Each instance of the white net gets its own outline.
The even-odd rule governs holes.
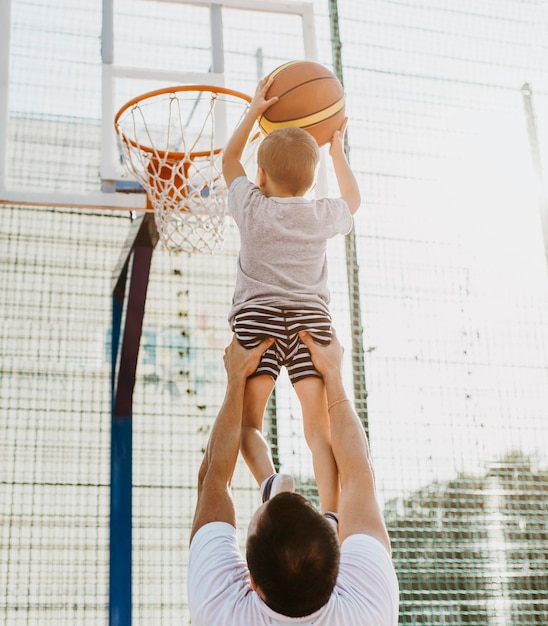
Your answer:
[[[153,209],[161,243],[171,252],[212,253],[221,248],[227,212],[226,203],[227,190],[221,171],[221,151],[229,135],[241,120],[248,107],[249,97],[223,88],[206,86],[184,86],[150,92],[124,105],[116,116],[115,125],[120,141],[120,148],[126,167],[146,191],[149,207]],[[243,156],[246,163],[254,156],[255,132]]]

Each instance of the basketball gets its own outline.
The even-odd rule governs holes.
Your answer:
[[[293,61],[279,67],[269,74],[268,78],[276,78],[266,93],[266,99],[276,96],[280,99],[267,109],[258,119],[261,132],[266,135],[275,130],[287,127],[299,127],[309,132],[316,140],[320,147],[330,141],[335,131],[341,127],[345,117],[345,100],[343,87],[339,80],[329,69],[318,63],[306,61]]]

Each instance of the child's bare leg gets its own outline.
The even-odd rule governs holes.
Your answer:
[[[322,512],[338,512],[338,507],[340,486],[337,466],[332,452],[329,415],[324,384],[322,379],[317,377],[308,377],[297,382],[294,386],[302,408],[305,438],[312,454],[314,471],[319,493]]]
[[[267,478],[272,475],[275,471],[269,446],[262,432],[264,411],[269,397],[274,387],[274,380],[268,375],[262,375],[248,379],[245,390],[240,449],[243,457],[259,486]]]

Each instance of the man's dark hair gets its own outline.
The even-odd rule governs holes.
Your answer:
[[[284,492],[269,500],[259,520],[254,533],[248,537],[246,550],[248,567],[255,582],[264,594],[266,604],[275,611],[290,617],[302,617],[315,612],[327,603],[335,585],[339,568],[340,550],[338,539],[330,523],[302,495]]]

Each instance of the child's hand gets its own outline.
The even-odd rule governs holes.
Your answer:
[[[250,104],[250,110],[255,116],[259,115],[276,102],[277,102],[280,97],[276,96],[266,99],[266,94],[275,79],[266,77],[259,82],[254,96]]]
[[[339,130],[335,131],[330,143],[329,153],[332,158],[335,154],[339,154],[344,151],[344,136],[346,129],[348,118],[344,118],[343,122]]]

